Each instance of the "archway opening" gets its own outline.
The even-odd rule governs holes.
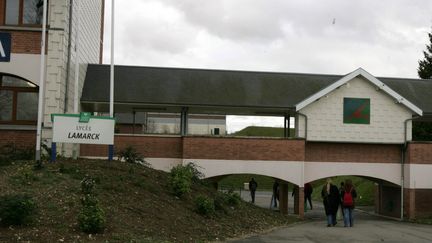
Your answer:
[[[350,179],[356,191],[357,197],[354,199],[355,203],[355,209],[361,212],[371,215],[380,215],[395,218],[400,218],[401,210],[401,190],[400,186],[382,179],[364,176],[345,175],[347,176],[339,176],[324,178],[309,182],[313,189],[312,195],[311,196],[313,208],[311,211],[310,203],[306,200],[306,192],[305,195],[305,218],[325,218],[322,193],[325,188],[327,179],[330,178],[332,182],[339,190],[341,201],[343,197],[344,183]],[[340,206],[336,217],[343,222],[341,207]]]
[[[280,212],[284,214],[296,214],[294,210],[294,202],[291,198],[292,191],[294,187],[293,183],[277,178],[269,176],[257,174],[230,174],[207,178],[207,179],[213,182],[217,186],[218,190],[238,193],[244,201],[253,203],[257,206],[271,210]],[[253,188],[250,187],[253,178],[257,185],[254,198],[253,200],[252,192]]]

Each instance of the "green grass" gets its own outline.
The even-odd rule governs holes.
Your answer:
[[[247,136],[266,137],[284,137],[284,128],[270,127],[249,126],[231,135],[238,136]],[[295,134],[295,129],[291,127],[290,132],[292,138]]]
[[[356,201],[356,205],[363,206],[367,206],[374,205],[374,182],[367,179],[361,177],[351,176],[341,176],[332,178],[334,184],[339,188],[341,182],[347,179],[351,179],[356,189],[358,195]],[[265,190],[269,191],[272,190],[274,179],[271,177],[253,174],[241,174],[239,175],[232,175],[225,177],[219,181],[219,187],[222,189],[233,188],[231,189],[237,190],[241,188],[243,191],[243,184],[249,182],[252,177],[257,181],[258,185],[258,190]],[[312,182],[313,187],[313,191],[312,198],[317,201],[321,201],[321,191],[323,186],[325,185],[326,179],[323,179]],[[291,191],[291,185],[290,188]]]
[[[232,175],[225,177],[221,180],[219,182],[219,187],[222,189],[231,188],[235,190],[239,189],[239,188],[243,189],[243,187],[244,183],[248,183],[251,179],[253,177],[258,184],[258,186],[257,190],[272,190],[273,182],[274,184],[274,179],[271,177],[253,174],[242,174],[238,175]]]
[[[344,181],[347,179],[351,179],[356,190],[357,194],[356,205],[365,206],[374,205],[374,182],[367,179],[361,177],[351,176],[342,176],[338,177],[332,177],[333,184],[340,188],[340,182]],[[321,191],[324,185],[325,185],[326,179],[322,179],[316,181],[312,183],[314,190],[312,196],[313,200],[321,201]]]

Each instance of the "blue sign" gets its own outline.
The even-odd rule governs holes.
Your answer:
[[[11,45],[11,34],[9,33],[0,33],[0,62],[8,62],[10,61]]]

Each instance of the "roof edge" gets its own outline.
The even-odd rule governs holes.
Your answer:
[[[300,110],[312,103],[348,82],[358,76],[362,76],[369,81],[389,95],[394,98],[397,102],[402,104],[412,111],[421,116],[423,115],[423,111],[418,107],[393,90],[388,86],[363,69],[359,68],[346,75],[337,81],[295,105],[296,111]]]

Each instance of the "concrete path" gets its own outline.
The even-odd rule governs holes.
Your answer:
[[[401,222],[376,216],[357,210],[355,212],[355,218],[354,227],[350,228],[343,227],[343,220],[339,221],[336,227],[326,227],[325,216],[321,202],[314,202],[314,210],[308,210],[305,214],[306,220],[300,223],[278,229],[268,233],[261,235],[247,237],[243,239],[232,240],[227,242],[245,243],[246,242],[258,243],[265,242],[273,243],[282,242],[347,242],[351,243],[356,242],[416,242],[432,242],[432,226],[428,225],[423,225]],[[271,193],[260,193],[256,201],[258,205],[262,205],[268,208],[271,196]],[[290,196],[291,203],[293,201]]]

